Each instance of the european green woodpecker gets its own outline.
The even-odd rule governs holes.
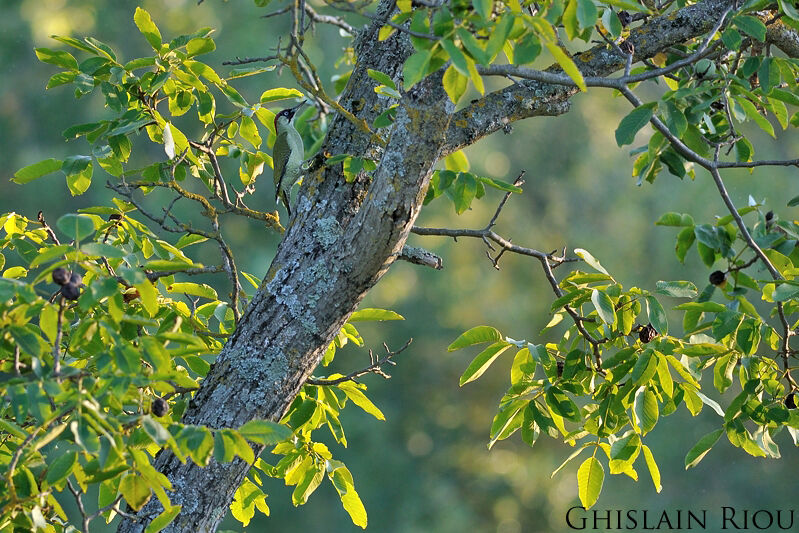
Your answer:
[[[291,216],[290,197],[290,191],[294,184],[300,179],[304,154],[304,146],[301,136],[291,123],[296,111],[306,102],[302,102],[297,106],[280,111],[275,118],[275,128],[277,136],[273,151],[273,160],[275,191],[275,198],[276,202],[280,199],[284,204],[290,217]]]

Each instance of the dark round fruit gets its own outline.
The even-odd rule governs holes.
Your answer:
[[[622,27],[626,27],[632,20],[632,16],[626,11],[620,11],[618,14],[619,21],[621,22]]]
[[[160,398],[156,398],[152,403],[151,410],[152,414],[158,417],[161,417],[167,414],[168,410],[168,404],[164,399]]]
[[[658,334],[657,332],[651,324],[647,324],[646,326],[642,326],[639,332],[639,340],[644,343],[648,343],[652,341]]]
[[[796,400],[796,393],[792,392],[786,396],[784,402],[785,406],[789,409],[794,409],[797,407]]]
[[[66,268],[60,267],[53,270],[52,274],[52,278],[53,282],[60,285],[64,285],[69,282],[70,273]]]
[[[709,277],[709,281],[712,285],[716,286],[720,286],[725,283],[726,276],[724,272],[718,270],[711,273]]]
[[[121,220],[122,216],[120,214],[116,213],[109,215],[108,220],[109,221]]]
[[[80,289],[78,285],[71,282],[63,285],[60,292],[66,299],[71,300],[77,300],[80,295]]]
[[[773,211],[768,211],[765,216],[765,220],[768,222],[772,220],[774,216],[774,215]]]
[[[82,283],[82,277],[80,274],[73,272],[70,277],[69,283],[74,285],[79,287]]]
[[[563,372],[564,366],[564,362],[562,361],[557,361],[557,376],[560,377],[561,377]]]
[[[138,290],[134,289],[132,291],[126,292],[123,295],[123,299],[125,303],[128,303],[133,300],[140,297]]]

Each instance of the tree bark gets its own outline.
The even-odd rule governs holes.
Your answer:
[[[339,166],[315,169],[305,179],[293,218],[262,285],[186,411],[182,422],[215,428],[236,427],[252,419],[280,420],[334,337],[367,292],[379,280],[400,253],[421,206],[432,170],[438,159],[520,119],[540,115],[556,115],[566,112],[576,89],[530,82],[518,83],[485,96],[457,113],[442,89],[440,73],[427,78],[403,95],[385,148],[371,135],[339,115],[334,119],[322,149],[325,154],[348,154],[380,160],[371,182],[364,175],[347,184]],[[166,449],[157,456],[154,466],[172,482],[171,502],[183,509],[165,532],[213,532],[226,513],[235,492],[251,466],[238,459],[226,464],[213,461],[204,469],[189,461],[182,463]],[[405,35],[399,32],[381,43],[376,37],[382,22],[374,22],[360,34],[356,46],[358,62],[339,103],[369,123],[393,101],[375,93],[366,69],[377,69],[397,80],[412,49]],[[670,16],[657,18],[632,34],[637,59],[652,56],[661,49],[709,31],[730,0],[708,0]],[[624,59],[602,45],[574,58],[587,75],[604,75],[624,67]],[[124,519],[119,532],[141,532],[163,509],[155,498],[138,513],[136,521]],[[377,20],[387,17],[395,2],[382,0],[377,12]]]

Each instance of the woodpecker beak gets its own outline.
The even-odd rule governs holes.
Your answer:
[[[293,107],[288,109],[290,112],[290,117],[294,118],[293,117],[299,109],[307,103],[304,99],[303,101]]]

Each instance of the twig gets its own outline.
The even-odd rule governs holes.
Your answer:
[[[318,386],[329,386],[334,385],[348,381],[354,381],[365,374],[374,373],[386,379],[391,377],[381,369],[381,365],[388,364],[395,365],[396,363],[391,359],[405,350],[411,343],[413,339],[411,338],[399,349],[392,352],[384,342],[383,346],[387,353],[384,357],[377,359],[370,348],[369,353],[371,364],[363,369],[353,372],[343,377],[332,379],[318,379],[310,378],[306,380],[306,384]]]

